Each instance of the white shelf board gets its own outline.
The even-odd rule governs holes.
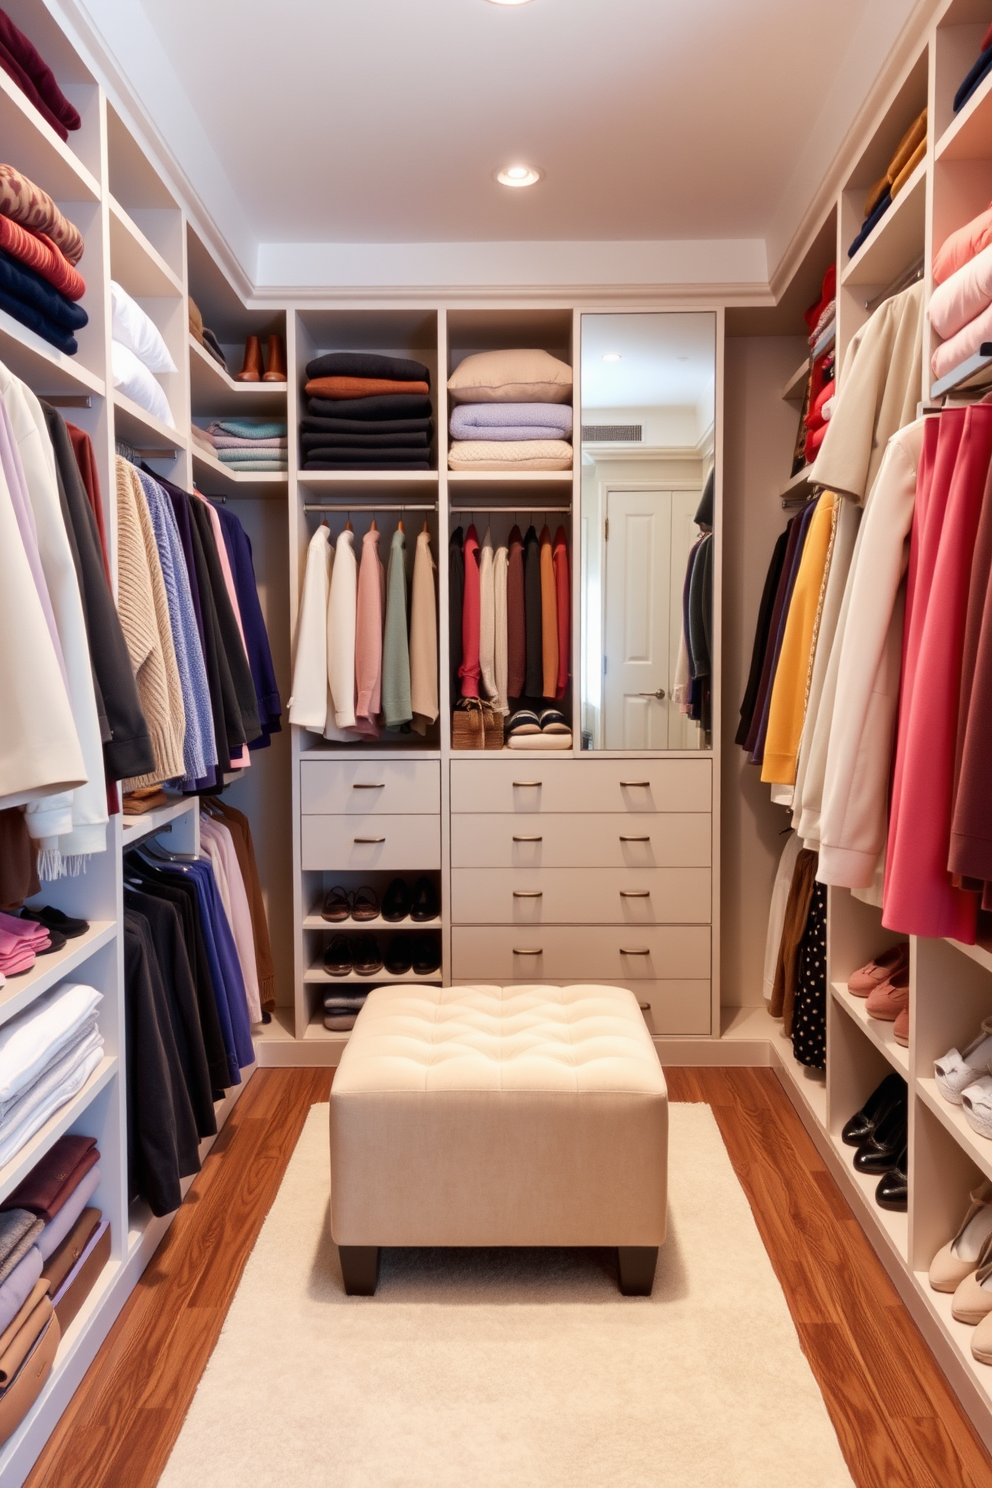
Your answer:
[[[440,985],[443,979],[441,970],[425,975],[417,975],[411,971],[403,974],[391,974],[383,968],[371,975],[363,975],[353,972],[343,976],[334,976],[324,970],[322,966],[312,966],[304,972],[304,983],[323,986],[329,988],[355,986],[371,989],[379,985]]]
[[[349,1039],[351,1031],[343,1030],[329,1030],[324,1027],[322,1013],[318,1013],[309,1023],[304,1035],[305,1042],[335,1045],[342,1049]]]
[[[821,1130],[826,1130],[826,1081],[823,1072],[813,1070],[796,1060],[792,1048],[791,1040],[784,1034],[781,1023],[776,1019],[776,1031],[772,1041],[782,1069],[795,1087]]]
[[[448,482],[456,484],[465,483],[500,484],[526,484],[530,483],[559,485],[572,482],[574,473],[573,469],[557,471],[516,469],[502,471],[448,470],[447,475]]]
[[[342,921],[333,922],[324,920],[318,910],[314,910],[303,918],[302,927],[307,930],[319,930],[327,932],[396,931],[417,932],[422,930],[437,929],[441,927],[442,921],[440,915],[425,921],[414,921],[408,916],[400,921],[387,921],[380,915],[369,921],[359,921],[349,918]]]
[[[979,351],[958,364],[942,377],[931,384],[930,394],[931,400],[937,400],[952,390],[966,388],[992,365],[992,355],[987,354],[991,343],[985,342]],[[985,386],[988,379],[981,377],[977,386]]]
[[[802,402],[810,369],[810,359],[808,356],[787,381],[781,392],[782,401],[793,402]]]
[[[855,1169],[852,1162],[856,1149],[845,1145],[838,1135],[829,1138],[838,1157],[844,1166],[851,1180],[851,1187],[860,1197],[867,1215],[883,1233],[904,1264],[908,1257],[908,1213],[882,1209],[875,1201],[875,1192],[883,1174],[862,1174]]]
[[[988,971],[992,971],[992,953],[978,945],[970,945],[951,939],[947,942],[963,954]]]
[[[198,809],[200,804],[199,796],[190,796],[140,815],[123,817],[123,846],[125,850],[142,839],[157,832],[176,819]]]
[[[992,158],[992,74],[985,77],[936,143],[934,156],[938,161],[953,160],[987,160]]]
[[[992,1179],[992,1140],[982,1137],[969,1126],[962,1107],[955,1106],[943,1099],[937,1087],[935,1079],[931,1077],[921,1077],[916,1080],[916,1089],[921,1098],[947,1130],[988,1178]]]
[[[957,1322],[952,1315],[953,1294],[936,1292],[930,1287],[927,1271],[912,1272],[913,1280],[925,1304],[942,1329],[968,1373],[981,1392],[988,1407],[992,1409],[992,1368],[975,1359],[970,1347],[975,1331],[973,1326]]]
[[[184,292],[181,280],[113,196],[108,196],[109,209],[111,276],[134,298],[181,298]]]
[[[77,1095],[56,1111],[31,1139],[0,1170],[0,1203],[13,1191],[54,1144],[77,1120],[90,1103],[104,1088],[118,1071],[118,1059],[114,1056],[105,1056]]]
[[[298,482],[301,486],[314,488],[333,487],[347,487],[353,485],[407,486],[412,485],[437,486],[438,470],[395,470],[391,471],[359,470],[301,470],[298,476]]]
[[[79,969],[90,956],[116,938],[117,928],[115,921],[91,922],[89,930],[81,936],[68,940],[63,950],[38,957],[33,968],[22,975],[8,978],[0,991],[0,1021],[5,1022],[19,1013],[65,978]]]
[[[903,189],[867,239],[841,271],[841,284],[846,288],[857,285],[875,286],[889,283],[924,252],[927,163],[924,159],[916,168]]]
[[[154,446],[163,450],[182,450],[186,448],[186,436],[163,422],[118,391],[113,395],[115,438],[135,446],[144,447],[149,440],[154,441]]]
[[[833,982],[831,992],[836,1002],[861,1029],[894,1068],[908,1081],[910,1074],[909,1050],[896,1042],[893,1031],[894,1023],[872,1018],[867,1012],[866,999],[850,993],[843,983]]]
[[[806,466],[781,487],[778,493],[779,498],[784,502],[798,499],[806,495],[810,488],[809,476],[812,469],[812,464]]]
[[[230,491],[239,490],[246,495],[251,488],[266,487],[266,494],[276,495],[288,485],[288,471],[235,471],[204,451],[191,438],[191,453],[195,471],[201,479],[204,472],[223,483]]]
[[[89,370],[78,358],[65,354],[4,311],[0,310],[0,360],[42,397],[47,393],[66,393],[104,397],[106,392],[104,380]]]
[[[256,416],[287,417],[288,382],[265,382],[249,383],[236,381],[190,334],[189,351],[192,411],[195,416]]]
[[[6,156],[32,181],[60,203],[70,204],[74,201],[98,201],[101,195],[99,182],[76,156],[68,143],[62,141],[54,130],[6,73],[0,72],[0,136],[10,153]],[[66,214],[71,218],[71,207]]]

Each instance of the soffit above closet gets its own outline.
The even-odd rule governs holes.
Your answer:
[[[256,0],[142,0],[145,14],[187,95],[174,106],[193,108],[258,242],[401,242],[763,237],[858,28],[872,9],[904,19],[912,0],[834,0],[828,11],[809,0],[699,0],[691,6],[640,0],[536,0],[521,6],[498,6],[479,0],[382,0],[358,5],[329,0],[289,0],[275,8]],[[539,186],[516,192],[496,185],[490,172],[520,158],[547,172]],[[112,45],[115,6],[96,5],[99,24]],[[170,132],[161,93],[147,104],[164,135]]]

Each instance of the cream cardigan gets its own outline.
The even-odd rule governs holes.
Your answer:
[[[322,733],[331,714],[331,700],[328,676],[328,605],[333,559],[333,552],[328,527],[322,523],[312,537],[308,548],[303,590],[298,620],[293,678],[293,694],[289,701],[289,722]]]
[[[435,566],[431,552],[429,532],[422,532],[418,535],[411,590],[410,646],[412,730],[422,735],[438,716],[438,638],[434,573]]]

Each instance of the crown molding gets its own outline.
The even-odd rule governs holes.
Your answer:
[[[497,303],[526,305],[537,308],[570,308],[580,301],[583,309],[610,308],[653,309],[684,309],[687,304],[715,311],[722,306],[772,306],[775,302],[769,285],[747,282],[695,284],[634,284],[614,285],[592,284],[468,285],[463,287],[439,284],[408,286],[256,286],[247,300],[248,309],[261,309],[288,305],[297,310],[315,310],[338,307],[351,309],[407,307],[484,308]]]

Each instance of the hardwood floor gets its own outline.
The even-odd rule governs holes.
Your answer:
[[[857,1488],[992,1488],[992,1463],[771,1070],[747,1069],[666,1069],[671,1099],[706,1102],[711,1105],[786,1297]],[[163,1470],[246,1263],[312,1103],[328,1099],[331,1071],[269,1070],[255,1074],[150,1267],[135,1290],[28,1480],[26,1488],[153,1488]]]

